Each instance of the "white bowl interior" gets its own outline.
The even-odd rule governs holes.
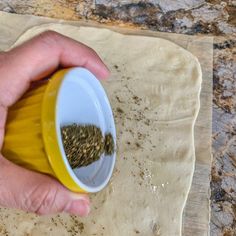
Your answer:
[[[115,162],[115,153],[111,156],[103,156],[97,161],[86,167],[72,169],[69,164],[64,151],[61,135],[60,127],[64,125],[75,123],[80,124],[92,124],[101,128],[103,135],[108,132],[112,134],[116,143],[116,136],[114,120],[110,103],[102,86],[92,73],[83,68],[72,68],[66,75],[60,87],[57,99],[56,112],[56,124],[58,141],[63,159],[68,171],[75,182],[87,192],[95,192],[99,191],[106,186],[112,174]]]

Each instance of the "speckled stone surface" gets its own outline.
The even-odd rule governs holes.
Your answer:
[[[84,1],[66,0],[57,1],[41,0],[0,0],[0,10],[22,14],[31,14],[73,20],[84,18],[112,24],[127,24],[159,31],[180,33],[187,34],[205,34],[214,36],[214,62],[213,81],[214,85],[213,90],[213,132],[212,136],[213,154],[212,176],[211,187],[211,236],[236,236],[236,0],[230,0],[221,1],[217,0],[176,0],[124,0],[120,1],[110,0],[88,0]]]

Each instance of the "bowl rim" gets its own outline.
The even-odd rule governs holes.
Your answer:
[[[75,67],[68,70],[68,71],[64,76],[58,89],[57,98],[56,96],[55,113],[55,120],[57,140],[59,146],[61,157],[68,172],[70,176],[76,184],[86,192],[91,192],[91,193],[100,191],[101,190],[107,185],[112,175],[114,169],[116,158],[116,152],[110,157],[108,158],[112,158],[112,162],[108,173],[103,182],[102,182],[96,186],[89,186],[82,182],[76,175],[69,163],[65,153],[62,141],[61,130],[60,118],[57,114],[58,109],[58,101],[62,90],[65,83],[69,80],[78,79],[77,77],[73,77],[75,73],[82,78],[83,78],[84,73],[88,76],[89,80],[86,80],[87,84],[94,83],[97,90],[98,88],[102,94],[102,96],[97,97],[99,103],[100,102],[101,104],[101,100],[106,100],[107,108],[109,113],[110,119],[112,132],[114,136],[114,141],[116,146],[116,132],[114,118],[109,100],[105,91],[103,87],[97,78],[88,70],[84,68],[79,67]],[[92,85],[89,89],[93,89]],[[100,114],[103,115],[105,114]]]

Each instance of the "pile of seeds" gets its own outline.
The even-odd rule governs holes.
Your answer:
[[[104,138],[102,134],[101,129],[93,125],[86,125],[72,124],[70,125],[66,125],[61,128],[62,138],[64,149],[68,160],[71,167],[74,168],[86,166],[100,159],[101,155],[105,152],[105,155],[113,155],[115,147],[114,146],[114,139],[110,133],[105,134]]]
[[[112,155],[114,151],[114,141],[112,136],[111,133],[109,133],[105,135],[104,144],[104,151],[106,155]]]

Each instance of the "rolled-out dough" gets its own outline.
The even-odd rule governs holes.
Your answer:
[[[116,121],[118,149],[116,167],[112,178],[107,188],[100,192],[91,196],[92,200],[92,210],[90,216],[85,219],[77,218],[85,225],[83,230],[78,229],[79,235],[108,235],[176,236],[181,235],[182,213],[191,184],[194,167],[195,157],[193,128],[199,109],[199,98],[201,83],[201,70],[198,61],[191,53],[167,40],[142,36],[127,36],[105,29],[98,29],[87,27],[79,27],[57,24],[46,24],[34,27],[23,34],[15,44],[18,44],[48,29],[54,30],[82,42],[95,49],[112,71],[112,75],[109,81],[103,83],[112,104]],[[55,217],[49,221],[49,217],[31,218],[25,214],[25,219],[21,217],[21,224],[27,224],[26,233],[33,235],[68,235],[68,230],[74,218],[62,214]],[[14,228],[9,227],[9,234],[14,236]],[[39,222],[34,227],[34,221]]]

